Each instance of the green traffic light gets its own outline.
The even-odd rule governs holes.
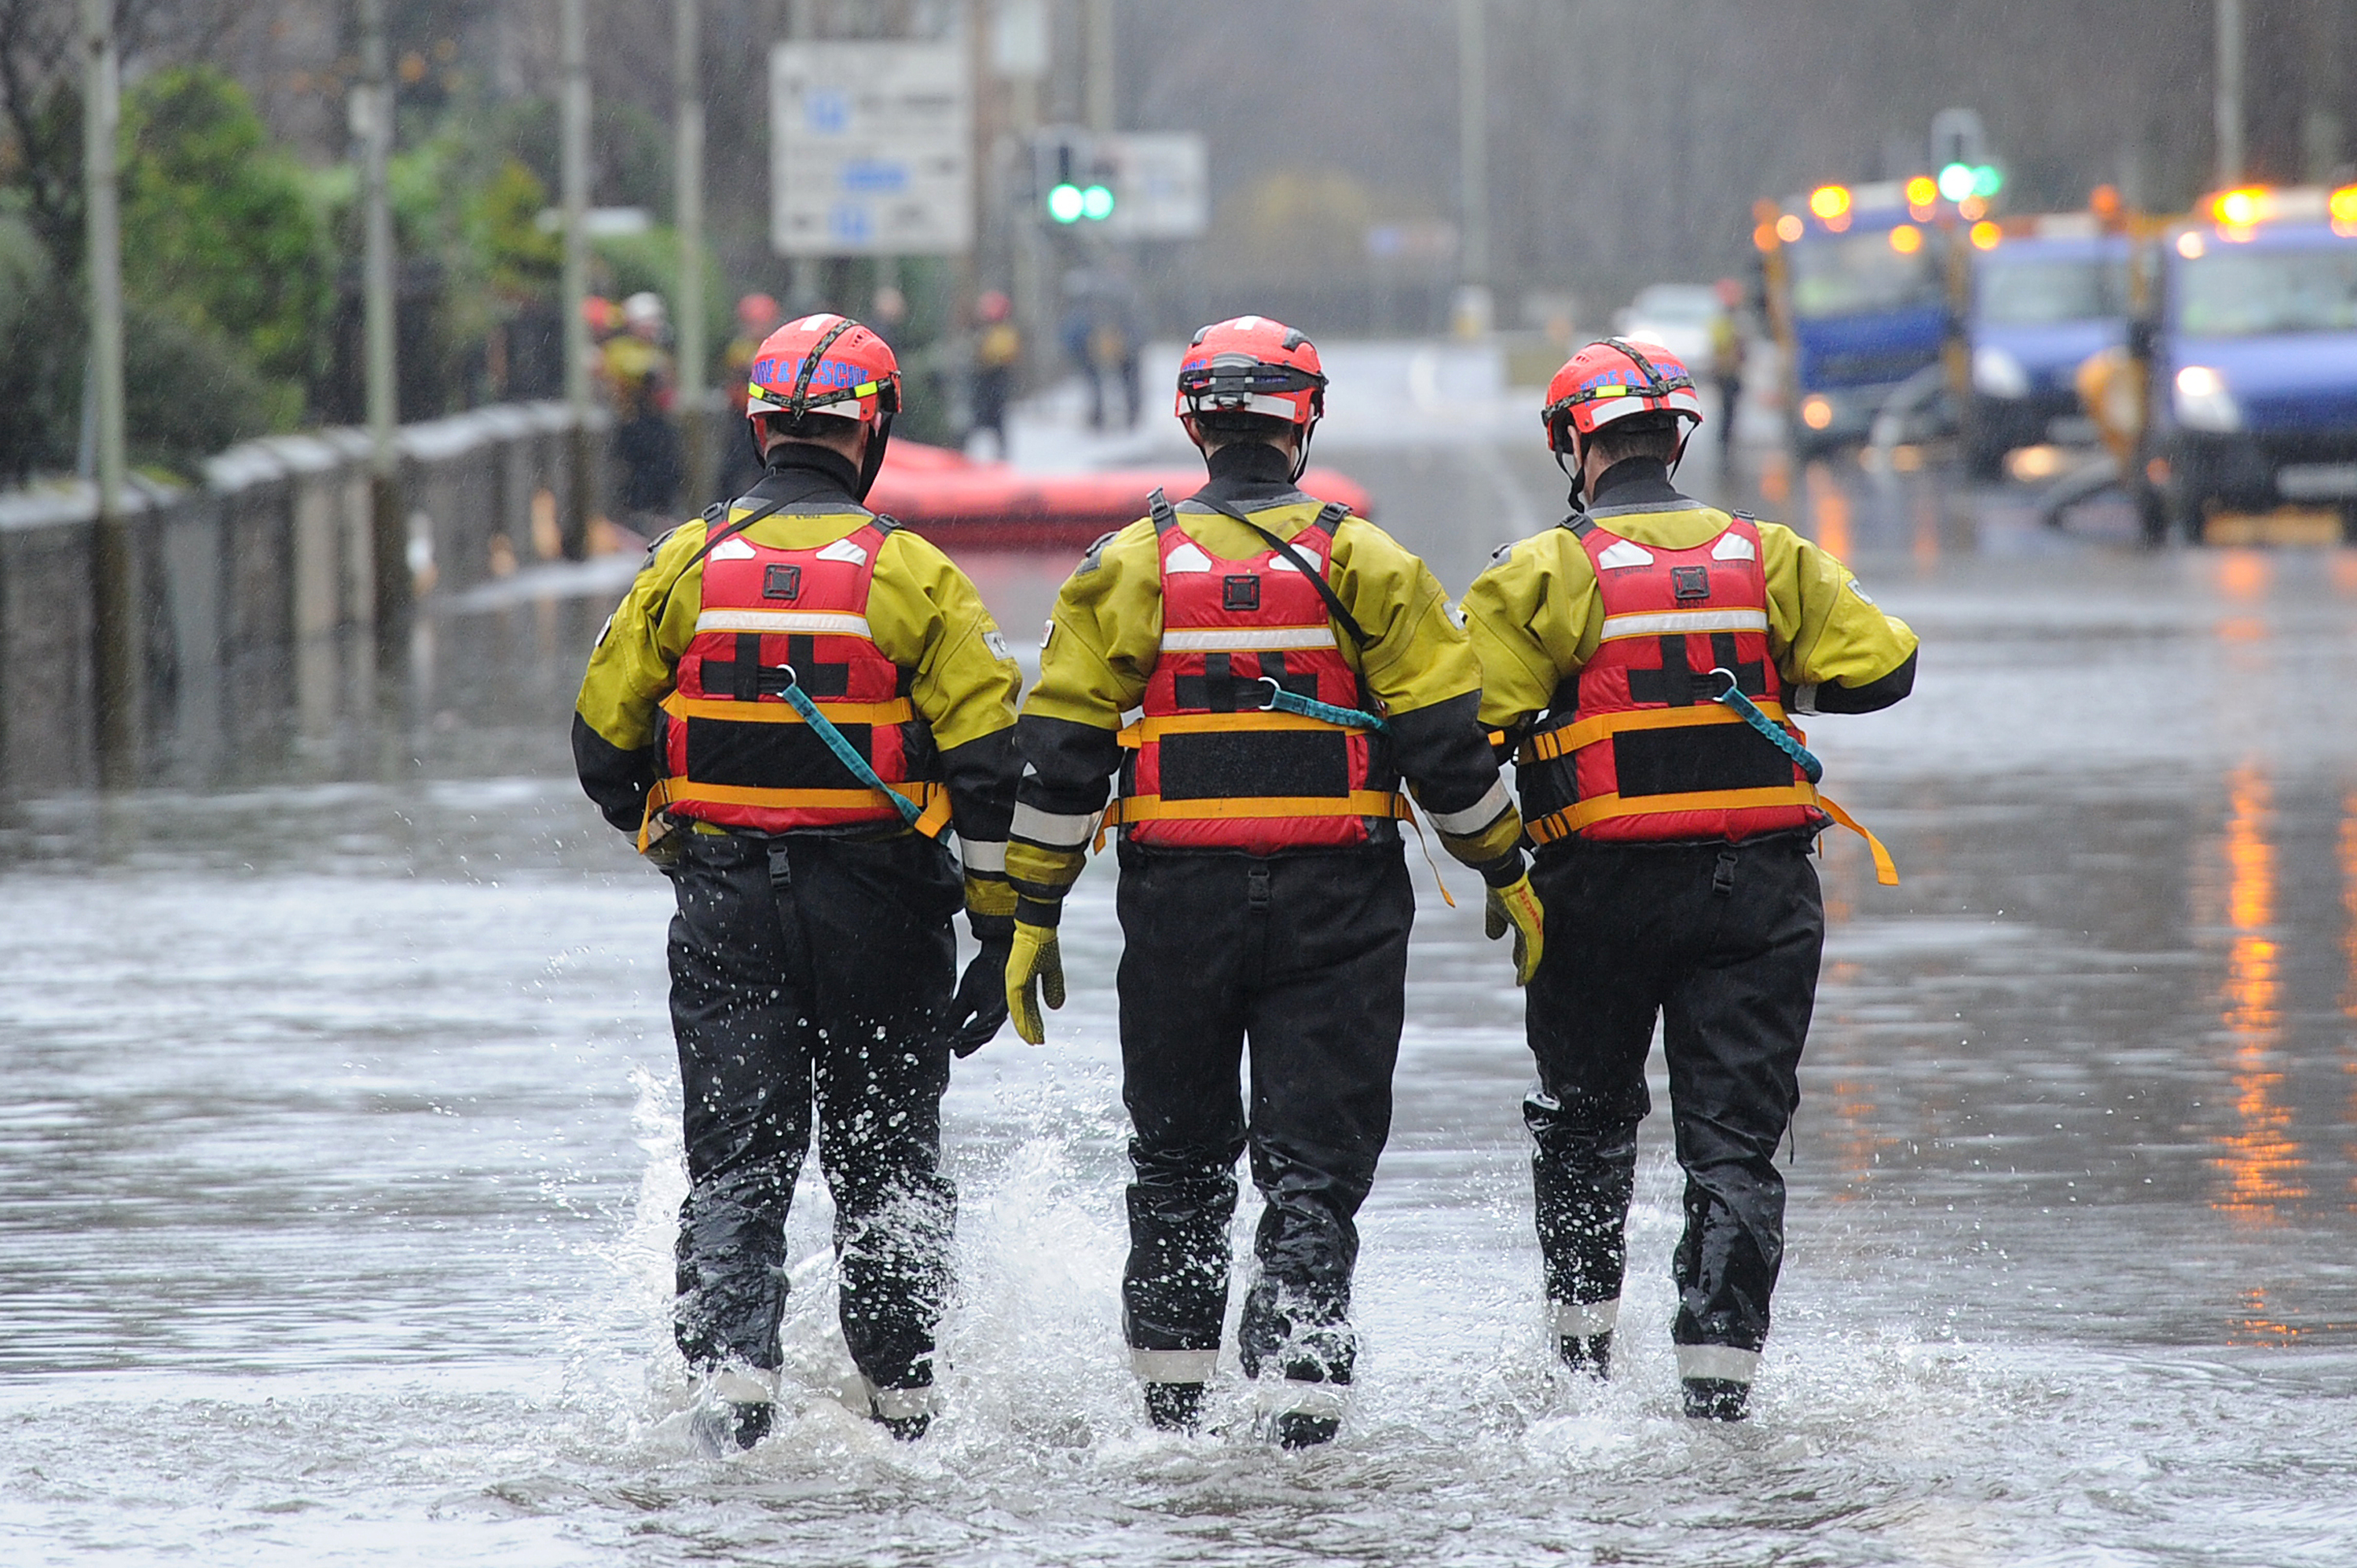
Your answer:
[[[1058,223],[1070,224],[1079,220],[1085,211],[1087,199],[1079,188],[1068,182],[1056,185],[1047,193],[1048,214]]]
[[[1972,194],[1985,199],[1995,197],[2001,190],[2004,181],[2001,171],[1995,166],[1984,165],[1972,169]]]
[[[1958,202],[1974,194],[1977,184],[1976,171],[1973,167],[1958,163],[1953,163],[1942,168],[1936,179],[1940,196],[1951,202]]]
[[[1101,221],[1108,218],[1114,210],[1115,203],[1114,195],[1108,188],[1103,185],[1092,185],[1081,193],[1082,215],[1091,221]]]

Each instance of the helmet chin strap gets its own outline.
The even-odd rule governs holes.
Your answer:
[[[879,410],[870,429],[866,446],[860,467],[859,478],[854,499],[864,503],[880,470],[895,415],[892,412]]]
[[[1568,482],[1567,502],[1575,511],[1585,511],[1585,489],[1584,465],[1578,451],[1577,432],[1571,434],[1573,445],[1570,462],[1566,463],[1566,454],[1561,446],[1553,447],[1553,455],[1560,471],[1564,473]]]
[[[1318,421],[1314,418],[1302,426],[1300,438],[1289,477],[1289,482],[1297,484],[1307,469],[1311,439]]]

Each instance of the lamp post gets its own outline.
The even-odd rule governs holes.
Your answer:
[[[590,93],[587,60],[586,0],[563,0],[561,17],[561,58],[563,76],[561,169],[564,229],[563,295],[565,392],[571,417],[569,503],[562,524],[564,553],[576,560],[586,554],[587,524],[592,510],[595,469],[592,462],[589,343],[584,306],[587,294],[588,253],[587,224]]]
[[[690,510],[700,505],[707,482],[708,423],[704,404],[707,349],[705,315],[704,173],[705,113],[700,77],[700,0],[674,0],[674,54],[675,224],[678,235],[680,277],[676,305],[676,403],[683,432],[685,477]]]
[[[124,342],[116,149],[119,117],[119,68],[110,0],[81,0],[84,54],[84,186],[90,320],[89,373],[91,379],[98,512],[93,557],[93,669],[97,711],[96,747],[102,782],[111,787],[132,782],[137,766],[138,660],[133,549],[123,501],[126,478]]]

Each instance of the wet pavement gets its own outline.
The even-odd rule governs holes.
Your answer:
[[[2069,535],[2039,529],[2025,492],[1960,492],[1936,474],[1768,465],[1725,488],[1698,462],[1691,488],[1794,521],[1841,552],[1926,641],[1917,695],[1889,714],[1816,722],[1831,789],[1891,844],[1906,884],[1879,889],[1855,840],[1827,838],[1828,959],[1792,1146],[1791,1245],[1753,1423],[1727,1430],[1677,1420],[1667,1329],[1678,1183],[1660,1117],[1645,1133],[1620,1378],[1607,1389],[1557,1379],[1544,1356],[1518,1101],[1530,1075],[1504,956],[1424,873],[1395,1135],[1365,1219],[1359,1312],[1370,1346],[1355,1412],[1333,1450],[1282,1455],[1250,1437],[1232,1364],[1217,1435],[1181,1441],[1146,1430],[1118,1345],[1123,1127],[1114,1067],[1111,868],[1086,876],[1064,930],[1073,995],[1040,1051],[1007,1035],[960,1068],[946,1114],[961,1194],[960,1300],[945,1330],[947,1416],[922,1446],[896,1446],[839,1404],[824,1193],[813,1173],[792,1222],[791,1407],[780,1436],[740,1461],[696,1458],[665,1319],[672,1213],[683,1187],[661,955],[668,893],[579,799],[566,775],[563,718],[606,601],[509,598],[431,622],[405,718],[310,771],[208,792],[13,803],[0,816],[0,895],[13,940],[0,1003],[0,1558],[15,1563],[2341,1563],[2357,1556],[2357,732],[2334,702],[2357,682],[2357,553],[2134,550],[2125,509],[2091,508]],[[1518,423],[1412,435],[1373,417],[1318,454],[1371,485],[1385,521],[1460,589],[1493,544],[1553,521],[1561,484]],[[1012,556],[972,564],[1017,640],[1042,617],[1065,561]]]

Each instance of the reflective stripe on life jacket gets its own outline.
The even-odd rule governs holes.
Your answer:
[[[860,780],[783,694],[795,685],[886,784],[920,808],[917,829],[937,836],[949,820],[949,797],[939,779],[931,735],[909,698],[912,676],[877,648],[866,617],[877,558],[894,523],[874,517],[844,538],[801,551],[766,546],[737,533],[714,548],[705,561],[695,630],[677,666],[675,690],[662,702],[658,745],[665,773],[650,797],[649,811],[758,832],[899,823],[903,814],[891,798]]]
[[[1302,572],[1273,548],[1239,562],[1214,558],[1179,529],[1175,512],[1157,494],[1155,510],[1165,628],[1138,720],[1123,732],[1122,792],[1105,814],[1135,843],[1158,847],[1231,848],[1263,854],[1287,848],[1369,843],[1377,825],[1406,813],[1386,738],[1370,729],[1268,708],[1276,691],[1340,709],[1372,711],[1361,682],[1340,650],[1326,599]],[[1321,575],[1329,567],[1340,507],[1328,507],[1289,542]]]
[[[1801,738],[1783,715],[1781,678],[1768,642],[1768,598],[1758,531],[1749,520],[1733,516],[1722,532],[1683,551],[1624,540],[1585,518],[1574,529],[1594,568],[1605,617],[1598,648],[1517,757],[1534,792],[1555,810],[1531,813],[1530,834],[1542,844],[1574,836],[1593,842],[1735,841],[1761,833],[1824,828],[1830,819],[1808,779],[1783,752],[1717,700],[1725,669],[1767,716]]]

